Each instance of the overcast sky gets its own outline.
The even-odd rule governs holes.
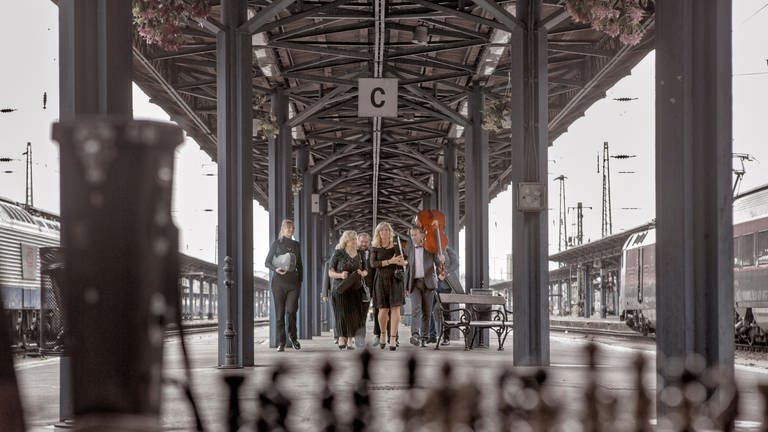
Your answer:
[[[602,191],[602,173],[596,172],[604,141],[609,142],[611,155],[635,155],[628,159],[611,159],[613,233],[648,222],[654,217],[654,56],[652,52],[632,72],[609,91],[605,99],[595,104],[556,141],[549,151],[550,251],[556,253],[558,244],[558,203],[560,184],[551,179],[565,174],[566,204],[575,208],[577,201],[592,209],[584,209],[584,240],[600,238]],[[0,114],[0,156],[18,159],[0,165],[0,197],[25,202],[24,152],[28,141],[33,144],[34,205],[59,214],[58,148],[50,139],[50,125],[58,118],[58,19],[56,6],[50,1],[22,1],[0,0],[13,17],[0,26],[0,51],[6,59],[0,71],[0,108],[13,108],[18,111]],[[753,154],[757,161],[747,162],[741,191],[768,183],[768,147],[765,131],[768,93],[768,0],[740,0],[733,3],[733,78],[734,152]],[[216,200],[216,176],[216,168],[192,140],[178,148],[173,217],[181,230],[180,251],[210,261],[215,260]],[[492,279],[505,277],[506,255],[511,252],[511,194],[505,191],[492,202],[490,208],[490,269]],[[255,269],[263,271],[263,260],[268,250],[267,215],[265,210],[255,204],[255,232],[254,249]],[[168,120],[168,116],[134,86],[134,117]],[[568,235],[574,234],[572,211],[567,220]],[[614,101],[618,97],[638,98],[629,102]],[[43,92],[47,94],[47,107],[43,109]]]

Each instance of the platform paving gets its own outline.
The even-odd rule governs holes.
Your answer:
[[[352,415],[351,396],[359,377],[359,350],[339,352],[329,333],[302,342],[302,350],[279,353],[267,346],[268,328],[264,326],[256,327],[255,366],[234,370],[216,368],[218,346],[215,333],[194,334],[187,337],[193,371],[193,388],[208,431],[225,431],[227,391],[222,379],[229,374],[241,374],[246,378],[240,394],[244,420],[252,419],[256,412],[255,401],[258,390],[271,385],[269,377],[275,366],[280,364],[291,371],[281,386],[293,402],[288,421],[294,430],[309,431],[318,430],[319,397],[325,384],[318,370],[327,360],[337,369],[330,385],[339,403],[337,413],[348,418]],[[490,407],[497,396],[495,389],[499,374],[512,363],[511,342],[505,351],[497,351],[493,340],[490,348],[464,351],[462,342],[456,341],[439,351],[412,346],[405,341],[397,351],[373,349],[371,392],[374,431],[398,431],[404,429],[398,418],[402,408],[408,401],[406,360],[415,353],[419,362],[417,387],[422,395],[440,385],[440,367],[448,360],[454,365],[454,384],[472,381],[482,386],[485,407]],[[553,392],[562,405],[559,411],[563,418],[578,419],[582,417],[583,391],[589,379],[586,369],[587,360],[584,348],[589,338],[582,335],[553,335],[551,341],[551,365],[547,370]],[[52,425],[58,421],[59,360],[55,358],[21,360],[17,361],[17,372],[24,402],[27,422],[31,432],[56,430]],[[621,401],[633,401],[636,390],[635,378],[631,364],[638,352],[642,352],[653,362],[652,344],[630,347],[619,339],[607,338],[598,343],[601,353],[598,364],[601,386]],[[738,366],[736,370],[742,393],[738,430],[756,431],[762,416],[762,401],[755,384],[768,382],[766,368]],[[193,431],[191,410],[181,391],[172,385],[165,385],[163,393],[162,428],[167,431]],[[170,338],[165,345],[165,376],[184,379],[178,338]],[[644,380],[654,393],[655,376],[652,370],[645,373]],[[515,368],[517,373],[533,373],[533,368]],[[621,405],[627,413],[632,411],[632,405]],[[401,335],[409,334],[404,327]]]

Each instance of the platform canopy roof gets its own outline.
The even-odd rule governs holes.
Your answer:
[[[450,1],[386,0],[383,17],[383,77],[399,78],[398,117],[382,120],[379,159],[373,156],[373,119],[357,117],[357,78],[374,76],[376,14],[373,0],[253,1],[248,2],[253,16],[270,16],[258,22],[253,39],[254,56],[253,79],[254,94],[267,96],[255,109],[267,113],[271,110],[269,96],[275,88],[283,87],[289,97],[294,149],[308,144],[311,170],[318,175],[317,188],[327,199],[335,228],[370,229],[372,221],[373,163],[379,160],[378,220],[391,220],[401,231],[421,206],[424,195],[437,185],[445,145],[454,139],[458,146],[458,172],[462,174],[464,141],[460,126],[467,121],[466,105],[471,85],[476,82],[484,89],[487,105],[509,93],[510,64],[523,60],[510,57],[509,38],[515,23],[515,1],[469,0]],[[561,1],[543,1],[543,24],[548,31],[549,141],[554,141],[617,81],[623,77],[653,48],[653,13],[646,18],[647,35],[640,44],[630,47],[585,25],[572,22]],[[166,52],[156,46],[148,46],[137,36],[134,43],[134,80],[153,101],[167,111],[214,161],[217,157],[216,33],[221,7],[216,1],[208,21],[184,28],[184,44],[177,52]],[[508,129],[490,135],[489,198],[493,198],[511,182],[511,137]],[[268,174],[267,140],[258,134],[253,139],[254,199],[267,208]],[[464,216],[464,178],[459,176],[460,214]]]

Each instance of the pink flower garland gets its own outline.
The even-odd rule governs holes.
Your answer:
[[[647,15],[646,10],[652,5],[654,0],[567,0],[565,6],[567,10],[575,22],[591,24],[592,28],[613,37],[618,36],[621,42],[628,45],[637,45],[645,34],[640,21]]]
[[[207,0],[133,0],[133,16],[139,35],[149,44],[155,44],[167,51],[177,51],[183,44],[182,30],[190,19],[204,19],[210,14],[210,6]]]

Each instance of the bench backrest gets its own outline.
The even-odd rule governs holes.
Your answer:
[[[444,304],[468,304],[491,305],[503,305],[506,303],[506,299],[502,296],[486,295],[458,294],[438,293],[440,302]]]

